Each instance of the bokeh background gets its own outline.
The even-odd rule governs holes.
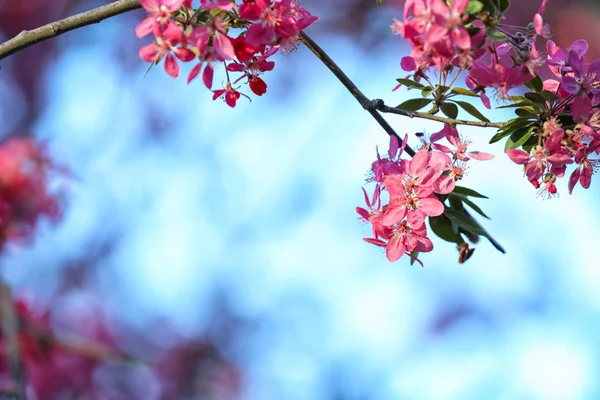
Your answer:
[[[5,138],[29,134],[45,141],[56,158],[73,172],[65,191],[65,215],[57,225],[43,224],[33,244],[6,249],[1,259],[1,273],[38,310],[50,312],[52,328],[62,337],[107,339],[122,351],[150,361],[146,364],[106,363],[92,371],[92,385],[111,399],[544,399],[600,399],[600,266],[598,184],[569,196],[563,179],[560,199],[540,200],[520,169],[502,154],[502,144],[486,144],[494,131],[464,128],[459,131],[474,141],[473,148],[497,154],[496,160],[473,163],[463,184],[491,197],[478,203],[492,219],[483,224],[508,251],[504,256],[483,240],[469,261],[459,266],[455,247],[435,240],[435,251],[422,257],[424,269],[404,258],[392,265],[379,249],[362,241],[370,229],[358,223],[354,209],[363,202],[361,187],[377,146],[387,149],[388,137],[307,48],[275,57],[276,69],[264,77],[270,88],[263,98],[241,99],[234,110],[217,100],[198,82],[186,86],[184,77],[174,80],[157,67],[144,76],[147,66],[137,55],[141,43],[132,31],[145,14],[138,10],[34,46],[0,62],[0,134]],[[402,16],[402,2],[304,0],[301,4],[322,19],[307,30],[367,95],[398,104],[411,94],[391,91],[397,77],[404,76],[398,62],[410,49],[388,29],[393,16]],[[0,0],[0,39],[102,4],[98,1],[62,0]],[[554,27],[554,40],[564,47],[577,38],[587,38],[592,58],[600,57],[600,7],[596,1],[550,1],[545,17]],[[386,116],[399,133],[437,132],[441,124]],[[511,16],[515,24],[527,25],[540,3],[526,0],[513,3]],[[493,120],[510,118],[510,112],[494,112]],[[59,399],[82,398],[73,393]]]

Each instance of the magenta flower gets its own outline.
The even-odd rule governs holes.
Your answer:
[[[491,154],[477,151],[467,152],[468,142],[460,138],[459,134],[455,128],[447,124],[446,123],[442,131],[445,137],[455,148],[454,150],[434,142],[433,147],[445,153],[452,154],[454,160],[467,161],[471,158],[482,161],[490,160],[495,157]]]
[[[194,57],[193,52],[186,47],[177,47],[178,44],[185,43],[186,39],[184,34],[180,27],[170,20],[164,26],[161,36],[156,38],[156,42],[143,47],[139,50],[139,54],[142,59],[148,62],[158,63],[161,59],[165,58],[164,65],[165,71],[171,76],[175,78],[179,75],[179,67],[175,58],[170,52],[172,51],[175,56],[184,62],[191,61]]]
[[[469,0],[452,0],[449,8],[443,0],[431,0],[431,8],[436,24],[432,25],[427,33],[427,39],[433,43],[439,42],[446,38],[450,37],[450,43],[464,50],[470,49],[471,45],[471,39],[468,32],[462,23],[462,14],[468,6]]]
[[[401,258],[405,254],[409,254],[415,250],[421,252],[428,252],[433,249],[433,245],[430,239],[426,237],[427,231],[425,225],[424,216],[414,213],[408,215],[407,219],[395,225],[390,229],[388,242],[386,246],[386,255],[389,261],[394,262]]]
[[[160,36],[155,33],[160,31],[161,26],[168,21],[172,14],[181,8],[184,3],[184,0],[140,0],[140,4],[150,15],[145,19],[136,27],[135,32],[137,37],[140,38],[154,32],[156,36]]]

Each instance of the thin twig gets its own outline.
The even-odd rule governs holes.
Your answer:
[[[395,136],[402,143],[402,139],[379,113],[373,106],[373,102],[366,97],[351,80],[328,55],[325,51],[308,36],[305,32],[301,32],[300,35],[301,40],[338,79],[348,90],[352,94],[365,110],[367,110],[385,131],[391,136]],[[412,156],[416,153],[407,145],[405,151]]]
[[[462,125],[478,127],[486,127],[501,128],[505,123],[494,122],[472,121],[453,119],[439,116],[423,112],[409,111],[387,106],[380,100],[374,100],[372,103],[376,109],[382,112],[396,114],[412,118],[421,118],[441,122],[455,126],[458,125]]]
[[[103,20],[141,7],[139,0],[121,0],[82,13],[59,20],[29,31],[23,31],[13,38],[1,44],[0,45],[0,60],[16,52],[32,45],[60,35],[66,32],[99,22]]]
[[[2,330],[7,359],[13,386],[12,390],[17,400],[26,400],[25,377],[25,373],[22,362],[19,341],[19,334],[20,328],[19,319],[15,310],[11,287],[3,281],[0,281],[0,310]]]
[[[40,327],[32,321],[22,318],[21,323],[24,334],[36,341],[41,348],[50,349],[54,348],[63,350],[69,353],[85,358],[97,361],[107,361],[144,364],[149,364],[149,361],[140,358],[120,351],[102,343],[82,340],[77,340],[73,339],[69,340],[64,338],[60,339],[52,332],[46,329]]]

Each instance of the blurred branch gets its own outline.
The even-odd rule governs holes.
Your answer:
[[[106,361],[130,363],[149,364],[149,362],[134,356],[119,351],[105,344],[88,341],[68,340],[57,338],[53,332],[39,327],[26,319],[21,319],[24,333],[34,339],[41,347],[49,349],[54,348],[60,349],[77,356],[101,362]]]
[[[300,32],[300,37],[302,41],[325,65],[329,69],[357,100],[365,110],[367,110],[385,131],[388,135],[397,137],[400,142],[404,141],[394,130],[373,106],[373,101],[369,100],[358,88],[352,81],[341,69],[327,54],[321,47],[317,44],[304,32]],[[408,146],[406,146],[405,151],[412,156],[416,153]]]
[[[16,52],[35,44],[60,35],[69,31],[100,22],[106,19],[141,7],[139,0],[120,0],[67,18],[53,22],[33,30],[27,30],[23,31],[13,38],[1,44],[0,45],[0,60],[11,55]]]
[[[323,49],[319,46],[305,33],[301,32],[300,36],[302,41],[330,70],[350,92],[357,100],[377,121],[388,134],[396,136],[402,141],[394,131],[378,112],[392,113],[412,118],[421,118],[446,123],[452,125],[464,125],[480,127],[489,127],[500,128],[504,125],[502,123],[471,121],[462,120],[447,118],[428,113],[403,110],[387,106],[379,99],[371,100],[366,97],[337,65],[326,53]],[[407,152],[412,155],[412,150],[407,147]]]
[[[25,400],[26,398],[24,370],[22,362],[19,341],[19,320],[14,305],[12,290],[4,281],[0,281],[0,310],[2,330],[8,365],[12,379],[12,390],[14,397],[18,400]]]

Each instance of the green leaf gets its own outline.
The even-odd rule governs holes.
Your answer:
[[[457,231],[457,229],[453,229],[451,221],[444,215],[441,215],[437,217],[429,217],[429,225],[432,232],[443,240],[448,242],[455,243],[459,243],[463,241],[461,236]]]
[[[450,87],[442,85],[436,85],[436,89],[438,93],[443,94],[444,94],[450,90]]]
[[[527,126],[531,125],[534,121],[531,121],[529,118],[525,117],[519,117],[508,121],[500,130],[506,132],[513,132],[517,129]]]
[[[505,151],[510,149],[514,149],[520,147],[530,138],[531,134],[535,127],[528,128],[524,127],[517,130],[513,133],[511,135],[507,141],[505,145]]]
[[[537,93],[531,92],[527,93],[525,93],[525,97],[531,101],[535,103],[540,104],[545,106],[546,104],[546,99],[541,95]]]
[[[431,103],[434,99],[430,99],[414,98],[416,99],[411,99],[404,102],[396,107],[396,108],[401,109],[408,111],[416,111],[426,106]]]
[[[510,0],[499,0],[498,4],[500,9],[501,13],[503,13],[509,8],[510,4]]]
[[[476,0],[471,0],[468,5],[464,12],[469,15],[477,14],[478,13],[482,10],[484,5],[480,1]]]
[[[416,261],[418,257],[419,253],[418,251],[414,250],[409,254],[411,255],[410,260],[410,265],[412,266]]]
[[[503,109],[520,107],[524,107],[533,105],[533,103],[529,101],[521,101],[506,105],[496,107],[496,109]]]
[[[442,111],[447,117],[455,120],[458,114],[458,108],[456,104],[447,102],[446,103],[442,103],[440,107]]]
[[[490,122],[490,120],[485,117],[476,107],[469,103],[464,101],[452,100],[454,102],[458,104],[461,108],[474,117],[484,122]]]
[[[455,193],[450,193],[449,196],[457,199],[468,205],[476,212],[482,216],[488,219],[490,219],[482,210],[482,209],[464,195],[459,194]]]
[[[527,141],[521,146],[523,150],[527,152],[531,152],[532,148],[538,144],[538,142],[537,135],[531,135]]]
[[[455,186],[455,188],[452,193],[460,194],[466,196],[488,199],[488,197],[479,193],[472,189],[460,186]]]
[[[401,84],[411,88],[420,89],[426,88],[424,87],[426,86],[422,84],[413,80],[404,78],[397,78],[396,80]]]
[[[484,236],[487,234],[478,223],[467,213],[458,211],[452,208],[446,207],[443,215],[447,217],[451,222],[453,222],[460,227],[468,231]]]
[[[461,87],[455,87],[450,91],[454,94],[467,96],[474,97],[480,97],[480,95],[472,92],[472,91],[469,90]]]
[[[468,212],[464,211],[458,211],[448,207],[446,207],[443,215],[447,217],[451,222],[457,225],[464,230],[473,233],[486,237],[495,248],[505,254],[504,248],[472,217]]]
[[[559,100],[561,97],[549,91],[544,90],[539,93],[548,101],[553,102]]]
[[[425,87],[427,88],[423,89],[421,93],[423,97],[428,97],[435,89],[431,87]]]
[[[537,113],[535,111],[532,107],[522,107],[515,110],[515,114],[521,117],[531,118],[535,118],[537,117]]]
[[[511,135],[511,132],[499,131],[490,139],[489,143],[492,144],[497,142],[506,137]]]
[[[542,79],[538,76],[537,76],[532,79],[524,85],[531,90],[538,93],[542,91],[543,89],[543,84]]]
[[[493,40],[501,42],[505,42],[508,38],[507,35],[493,27],[488,27],[486,31],[486,35]]]
[[[153,62],[149,64],[148,67],[145,72],[143,78],[145,78],[152,68],[156,65],[158,64],[154,62]]]

